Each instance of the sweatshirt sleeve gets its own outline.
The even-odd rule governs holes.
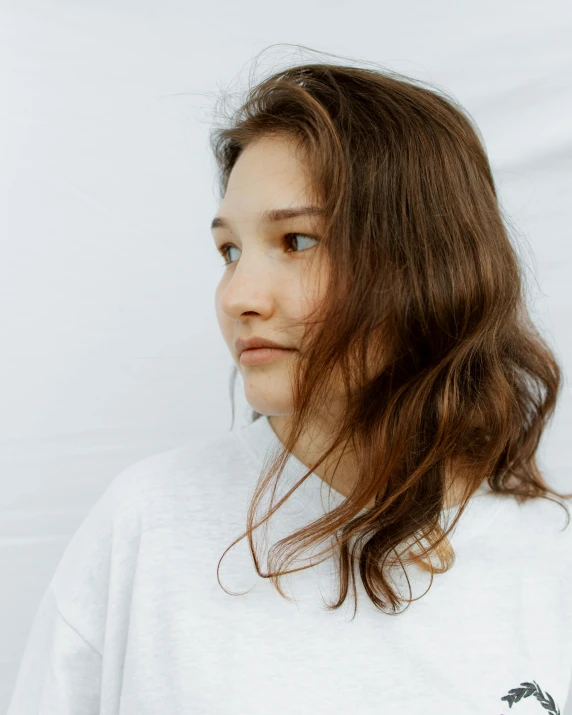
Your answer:
[[[87,715],[96,715],[99,711],[100,693],[101,655],[65,618],[59,610],[50,584],[43,597],[37,611],[28,637],[7,715]]]
[[[180,452],[184,458],[188,451],[175,448],[139,461],[119,473],[93,506],[69,542],[37,609],[22,657],[7,715],[99,715],[101,706],[117,709],[121,698],[123,664],[127,647],[141,536],[148,529],[172,519],[172,509],[163,509],[164,475],[177,467]]]
[[[571,678],[569,682],[569,690],[565,704],[564,708],[562,711],[561,715],[572,715],[572,672],[571,674]]]

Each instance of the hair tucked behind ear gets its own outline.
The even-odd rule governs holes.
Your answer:
[[[326,209],[325,230],[319,243],[331,269],[325,299],[306,322],[305,345],[292,371],[293,399],[292,429],[281,452],[262,475],[248,511],[246,531],[225,552],[247,535],[258,575],[269,578],[283,597],[279,577],[310,567],[314,562],[287,571],[300,549],[334,536],[336,540],[318,556],[336,554],[339,567],[339,598],[327,608],[340,608],[347,596],[350,578],[356,599],[354,559],[369,598],[378,609],[395,611],[401,600],[390,584],[388,568],[413,562],[432,574],[447,571],[455,560],[448,536],[462,514],[469,498],[486,480],[494,492],[513,495],[519,503],[534,498],[571,498],[549,488],[535,461],[541,435],[554,411],[562,376],[555,357],[531,321],[526,306],[523,271],[504,225],[489,162],[475,125],[454,99],[413,79],[387,70],[310,62],[274,73],[250,88],[239,108],[210,134],[222,197],[233,167],[244,148],[262,136],[289,136],[301,149],[316,201]],[[305,425],[317,418],[328,399],[329,381],[335,369],[342,376],[348,407],[335,421],[331,445],[314,468],[341,444],[352,444],[360,469],[353,492],[337,509],[275,544],[268,554],[268,573],[262,573],[252,540],[254,512],[273,477],[277,481]],[[438,522],[445,503],[445,476],[452,465],[463,465],[459,472],[466,496],[447,531]],[[404,557],[397,549],[413,541],[421,546],[420,552]],[[256,526],[267,520],[294,490],[289,491]],[[359,514],[374,497],[376,506]]]

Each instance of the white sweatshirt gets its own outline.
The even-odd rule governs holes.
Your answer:
[[[333,558],[281,580],[290,601],[282,599],[269,580],[257,576],[246,538],[230,549],[220,564],[220,581],[235,596],[225,592],[217,582],[217,565],[224,551],[246,526],[246,511],[266,455],[281,445],[265,415],[253,423],[200,444],[187,445],[145,458],[118,474],[72,538],[42,600],[30,632],[8,715],[392,715],[527,715],[572,715],[572,524],[564,531],[566,513],[559,505],[541,498],[519,505],[514,498],[491,493],[486,485],[474,496],[450,538],[457,558],[451,570],[435,577],[427,594],[430,576],[412,564],[407,569],[414,600],[402,614],[388,615],[373,607],[356,569],[358,604],[354,621],[352,595],[337,612],[325,608],[338,592]],[[269,547],[345,500],[313,473],[269,521],[268,542],[264,541],[265,524],[253,532],[264,574]],[[307,471],[292,454],[279,484],[275,502]],[[406,579],[399,579],[401,595],[410,596]],[[263,517],[270,492],[256,516]],[[457,507],[442,515],[444,522]]]

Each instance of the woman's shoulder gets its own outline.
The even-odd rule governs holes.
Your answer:
[[[145,457],[129,465],[116,475],[90,510],[70,540],[54,574],[50,585],[59,603],[83,602],[87,596],[86,590],[101,589],[102,593],[108,588],[108,581],[117,563],[122,563],[125,570],[136,562],[141,538],[146,531],[168,525],[172,528],[178,523],[191,521],[200,517],[206,502],[220,483],[226,481],[226,475],[240,457],[241,448],[233,433],[223,432],[205,437],[197,438],[184,444]]]
[[[514,496],[507,494],[500,495],[494,494],[488,498],[501,501],[501,508],[497,510],[484,538],[483,548],[494,547],[495,559],[505,559],[528,572],[539,568],[550,578],[564,578],[569,582],[572,596],[572,499],[558,499],[553,494],[546,497],[536,497],[518,501]]]
[[[142,531],[159,526],[164,522],[172,523],[174,518],[190,518],[211,487],[216,486],[240,459],[241,447],[234,433],[222,431],[206,436],[198,437],[181,445],[145,457],[123,469],[111,482],[94,507],[94,511],[100,511],[115,522],[120,521],[135,525]]]

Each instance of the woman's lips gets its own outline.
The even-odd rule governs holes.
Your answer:
[[[262,365],[281,358],[294,351],[293,349],[261,348],[244,350],[240,355],[240,364],[248,366]]]

